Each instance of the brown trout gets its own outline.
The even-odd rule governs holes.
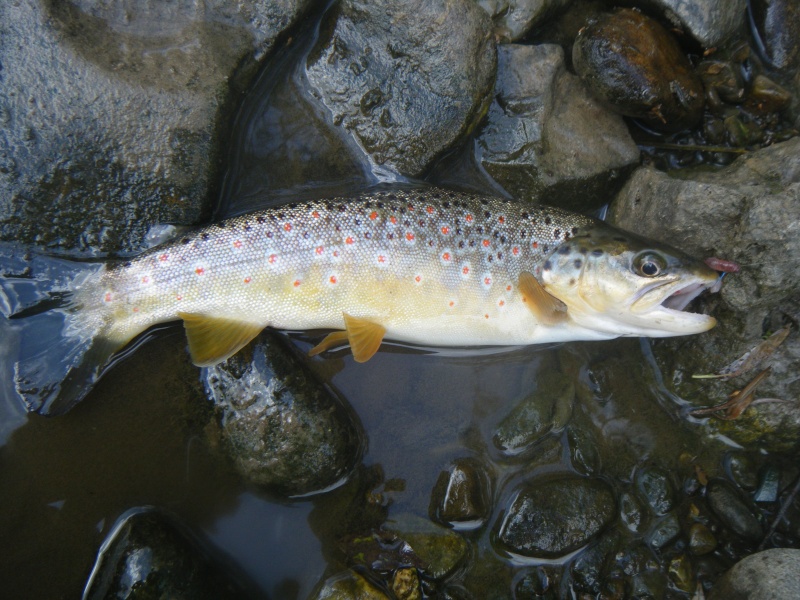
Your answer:
[[[715,270],[675,249],[651,242],[589,217],[550,207],[525,205],[504,199],[437,189],[376,191],[359,197],[301,202],[236,217],[204,227],[175,241],[153,248],[130,261],[110,264],[74,279],[68,303],[58,308],[65,320],[59,339],[32,356],[22,356],[16,365],[17,389],[32,410],[46,413],[61,412],[85,396],[113,355],[154,324],[183,319],[193,362],[200,366],[214,365],[235,353],[266,327],[287,330],[334,329],[310,354],[348,343],[357,362],[367,361],[385,339],[430,347],[516,345],[636,336],[660,337],[700,333],[716,325],[713,317],[683,311],[691,300],[718,281]],[[48,357],[68,362],[63,379],[54,382],[46,364]]]

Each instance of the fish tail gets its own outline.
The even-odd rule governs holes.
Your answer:
[[[5,319],[0,320],[0,332],[5,331],[4,338],[16,347],[4,354],[6,364],[0,365],[0,376],[13,383],[0,392],[14,394],[23,401],[28,411],[46,415],[61,414],[85,397],[121,345],[110,337],[111,328],[110,315],[101,305],[84,302],[82,290],[96,286],[104,268],[102,264],[62,260],[0,246],[0,312]]]

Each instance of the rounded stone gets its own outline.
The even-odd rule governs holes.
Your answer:
[[[677,42],[659,23],[635,10],[623,9],[600,17],[580,31],[573,46],[573,61],[576,71],[596,98],[618,113],[639,119],[648,126],[662,131],[677,131],[694,126],[702,117],[704,102],[703,86]]]
[[[472,529],[482,526],[491,510],[491,479],[484,465],[474,458],[461,458],[455,460],[447,471],[441,471],[433,490],[429,512],[432,520],[460,529]]]
[[[527,557],[552,558],[563,556],[583,546],[604,529],[616,516],[616,503],[609,486],[601,480],[571,477],[530,481],[519,490],[502,519],[498,521],[495,538],[497,542],[509,552]]]
[[[203,369],[202,375],[208,397],[214,402],[220,426],[219,433],[223,447],[238,472],[246,481],[282,495],[301,496],[324,490],[343,482],[360,459],[364,444],[361,424],[344,399],[316,378],[308,368],[276,334],[266,331],[255,342],[221,364]]]
[[[674,487],[666,471],[657,467],[650,466],[638,470],[635,477],[636,486],[640,496],[648,505],[655,515],[663,515],[670,511],[675,505],[675,494]]]
[[[706,498],[710,508],[717,517],[722,521],[724,525],[738,535],[750,541],[759,541],[763,536],[763,528],[749,506],[745,503],[738,491],[734,489],[732,485],[723,480],[716,479],[709,482],[707,487]]]
[[[737,563],[717,582],[709,596],[709,600],[753,600],[769,598],[771,600],[796,600],[800,587],[800,549],[779,548],[767,550],[748,556]]]

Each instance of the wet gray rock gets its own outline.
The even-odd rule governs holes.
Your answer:
[[[697,556],[707,554],[713,551],[717,545],[717,541],[711,530],[702,523],[694,523],[691,527],[689,533],[689,547],[692,553]]]
[[[620,513],[621,522],[626,526],[628,530],[635,533],[641,531],[645,518],[645,514],[640,500],[633,494],[626,492],[619,497]]]
[[[635,483],[640,496],[647,504],[655,515],[663,515],[670,511],[675,505],[675,491],[668,472],[661,468],[654,466],[648,466],[637,470],[635,477]]]
[[[319,41],[307,59],[306,72],[312,94],[330,114],[333,123],[351,136],[375,168],[407,176],[419,176],[446,150],[450,148],[472,128],[484,113],[494,79],[496,56],[489,16],[470,0],[445,1],[395,0],[380,3],[346,0],[333,6],[323,23]]]
[[[460,530],[481,527],[491,511],[492,487],[491,477],[484,465],[476,459],[470,458],[456,459],[447,471],[442,471],[439,476],[432,492],[429,513],[433,520]]]
[[[575,389],[572,380],[558,371],[540,373],[535,391],[520,402],[499,424],[493,437],[494,445],[507,457],[519,456],[532,449],[538,441],[552,430],[562,428],[571,410],[575,395]]]
[[[364,444],[360,422],[345,402],[329,387],[322,384],[276,334],[266,331],[253,343],[221,364],[203,369],[202,376],[208,397],[214,402],[220,426],[219,434],[221,445],[242,477],[252,484],[286,496],[300,496],[322,491],[343,482],[361,458]]]
[[[762,51],[766,59],[774,66],[779,69],[795,68],[800,62],[800,7],[794,0],[754,0],[750,2],[752,18],[751,27],[762,47]]]
[[[222,556],[170,516],[150,509],[133,509],[122,516],[102,545],[83,596],[84,600],[97,600],[123,597],[128,600],[147,600],[153,598],[169,598],[177,600],[236,599],[260,597],[246,581],[242,574],[229,571]]]
[[[715,585],[708,600],[754,600],[764,598],[772,600],[796,600],[800,586],[800,549],[779,548],[767,550],[753,554],[736,563]]]
[[[552,16],[570,5],[573,0],[478,0],[478,4],[491,15],[500,36],[505,40],[517,41],[532,29],[547,21]]]
[[[651,128],[666,131],[678,131],[696,125],[702,117],[704,101],[703,85],[675,39],[659,23],[635,10],[624,9],[601,16],[580,31],[573,46],[572,57],[575,70],[594,97],[616,112],[638,119]]]
[[[598,207],[607,200],[609,188],[639,160],[639,151],[620,117],[609,112],[588,95],[582,83],[565,69],[563,50],[555,45],[526,46],[518,45],[502,45],[498,51],[498,74],[494,100],[490,106],[486,122],[477,139],[479,161],[486,171],[513,196],[520,199],[583,210]]]
[[[603,536],[581,553],[579,557],[574,561],[570,568],[571,575],[576,589],[596,597],[600,595],[608,578],[607,567],[620,542],[620,536],[614,532]]]
[[[723,480],[716,479],[709,482],[707,488],[706,497],[709,507],[725,526],[736,534],[752,542],[760,541],[763,536],[763,530],[759,521],[737,490],[730,484]]]
[[[681,534],[681,528],[677,516],[673,511],[653,523],[646,537],[647,542],[655,549],[661,549],[674,540]]]
[[[680,397],[714,404],[724,401],[732,391],[743,388],[756,374],[757,370],[732,381],[690,380],[692,373],[715,373],[761,342],[765,334],[783,328],[785,315],[794,321],[800,314],[800,236],[797,229],[800,222],[800,160],[800,137],[741,156],[727,168],[716,170],[683,170],[678,178],[645,166],[637,170],[613,202],[608,219],[618,226],[679,247],[693,256],[726,258],[742,265],[739,273],[727,275],[720,294],[706,298],[707,309],[718,318],[719,326],[705,334],[659,341],[653,347],[664,373],[674,373],[672,380]],[[800,434],[800,412],[792,401],[800,396],[800,381],[794,375],[800,368],[800,339],[792,333],[768,361],[773,373],[759,387],[756,396],[790,401],[754,404],[737,420],[709,424],[745,445],[758,444],[767,448],[787,450],[795,446]]]
[[[640,5],[653,7],[658,10],[677,27],[682,27],[705,48],[710,48],[718,45],[742,28],[746,12],[747,0],[709,0],[701,2],[696,2],[692,0],[646,0]]]
[[[553,558],[565,555],[583,546],[604,529],[616,517],[616,508],[613,495],[607,485],[600,480],[569,477],[550,479],[541,479],[529,481],[520,489],[502,519],[498,521],[495,539],[509,552],[529,557],[544,558]]]
[[[127,2],[123,11],[116,3],[25,0],[0,3],[0,65],[0,123],[0,238],[68,250],[113,252],[138,249],[148,227],[157,222],[195,223],[209,214],[220,166],[219,144],[226,136],[225,126],[235,108],[234,100],[254,77],[260,58],[272,48],[278,35],[292,25],[308,4],[308,0],[288,0],[279,5],[261,0],[249,0],[231,5],[220,0],[203,3],[201,8],[185,3]]]

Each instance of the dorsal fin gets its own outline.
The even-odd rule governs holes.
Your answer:
[[[314,356],[346,341],[349,343],[355,361],[362,363],[367,361],[376,353],[382,342],[386,329],[382,326],[366,319],[356,317],[343,313],[346,330],[333,332],[329,334],[316,346],[308,352],[308,356]]]
[[[237,352],[261,332],[263,325],[255,324],[231,319],[191,313],[177,313],[184,322],[191,357],[194,364],[201,367],[211,366],[223,361]]]
[[[533,274],[526,271],[522,271],[519,276],[518,286],[528,307],[536,317],[539,322],[545,325],[554,325],[564,321],[567,317],[567,308],[564,303],[547,292]]]

